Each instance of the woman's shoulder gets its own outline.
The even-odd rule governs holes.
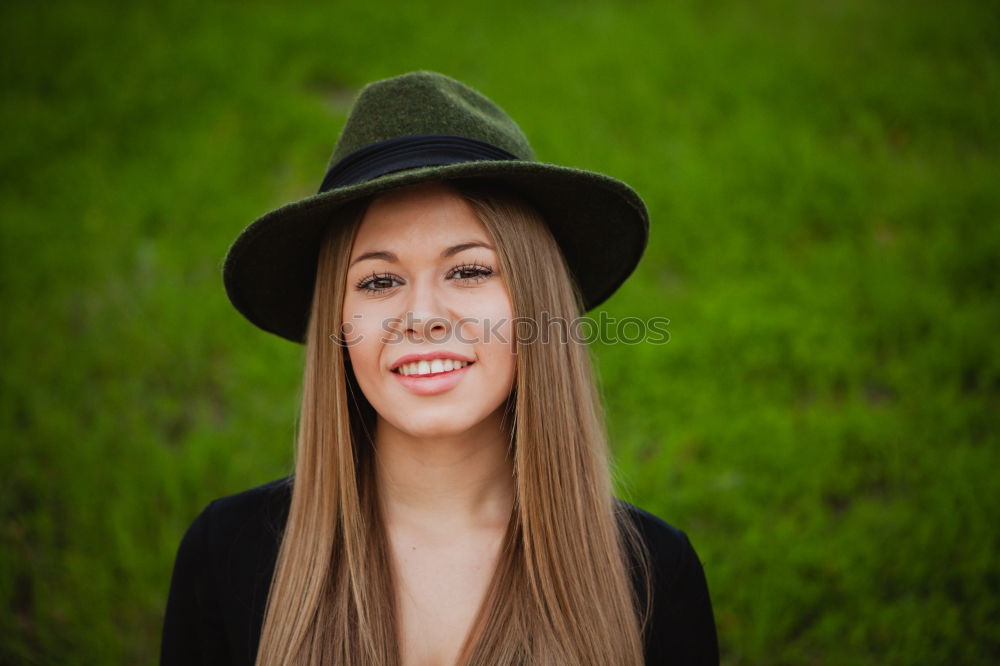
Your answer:
[[[204,510],[212,513],[214,519],[224,524],[238,523],[248,519],[255,519],[263,515],[269,517],[277,517],[287,512],[291,497],[292,477],[287,476],[233,494],[213,499]]]
[[[191,523],[182,541],[181,551],[195,552],[205,560],[204,564],[217,569],[222,578],[231,578],[234,568],[252,561],[256,569],[272,560],[284,529],[291,497],[291,477],[284,477],[243,491],[211,500]]]
[[[680,593],[707,594],[707,585],[705,581],[703,565],[686,532],[648,511],[620,499],[616,498],[621,513],[628,516],[636,527],[649,553],[654,585],[661,595],[675,596]]]
[[[714,616],[709,591],[702,564],[686,533],[653,513],[617,498],[619,515],[627,515],[636,526],[650,554],[653,597],[653,613],[645,632],[647,663],[719,664],[719,658]],[[636,578],[637,593],[643,601],[645,597]]]
[[[658,516],[648,511],[623,500],[615,498],[621,512],[629,517],[637,527],[658,569],[666,568],[674,568],[681,565],[684,559],[693,554],[693,548],[687,534],[681,529],[667,522]]]
[[[292,476],[285,476],[248,489],[212,500],[210,504],[215,505],[219,510],[229,513],[239,513],[258,510],[286,502],[290,499],[292,483]]]
[[[211,500],[194,520],[188,531],[201,532],[208,538],[209,545],[234,538],[263,530],[278,536],[282,530],[286,519],[291,497],[291,477],[285,477],[236,493]]]
[[[202,510],[189,526],[180,543],[175,561],[166,613],[162,643],[161,664],[226,663],[252,664],[277,553],[291,499],[291,478],[285,477],[244,491],[212,500]],[[197,655],[202,655],[208,661],[198,662]]]

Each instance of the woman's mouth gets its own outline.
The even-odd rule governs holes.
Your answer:
[[[450,359],[434,359],[430,361],[419,361],[403,364],[393,371],[404,376],[431,376],[458,370],[472,363],[468,361],[461,361]]]
[[[456,361],[449,359],[435,359],[431,361],[422,361],[404,364],[391,372],[404,387],[419,395],[431,395],[444,392],[454,388],[468,372],[474,362]]]

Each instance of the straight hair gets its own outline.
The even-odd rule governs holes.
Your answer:
[[[649,554],[623,503],[613,497],[612,468],[601,400],[587,344],[575,341],[550,343],[526,342],[516,335],[516,378],[503,422],[515,473],[515,498],[495,570],[457,662],[464,666],[556,665],[643,666],[643,636],[651,611]],[[373,435],[376,414],[357,384],[345,347],[330,338],[341,330],[347,267],[354,239],[368,205],[365,201],[346,206],[321,243],[305,346],[305,363],[290,507],[269,592],[256,663],[261,666],[344,664],[354,666],[396,666],[400,663],[393,566],[376,484]],[[482,182],[451,182],[492,236],[516,321],[529,317],[541,322],[543,312],[570,322],[584,312],[581,296],[558,245],[539,212],[521,198]],[[633,574],[645,593],[640,598],[633,592]]]

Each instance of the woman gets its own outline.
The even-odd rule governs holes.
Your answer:
[[[552,664],[621,665],[718,663],[714,621],[701,563],[683,532],[612,495],[607,442],[587,346],[538,323],[569,322],[606,299],[633,271],[647,242],[646,208],[630,187],[600,174],[539,163],[515,123],[487,98],[443,74],[417,72],[369,84],[355,102],[318,195],[268,213],[244,230],[227,254],[223,277],[232,303],[256,326],[307,346],[295,472],[287,478],[210,503],[183,537],[175,565],[163,633],[162,664]]]

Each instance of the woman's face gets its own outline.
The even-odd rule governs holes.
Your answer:
[[[491,418],[497,420],[513,386],[516,356],[511,335],[512,306],[489,234],[464,198],[441,184],[426,184],[392,191],[375,199],[369,206],[355,238],[348,267],[343,313],[349,357],[361,390],[382,419],[411,436],[423,438],[459,435]]]

